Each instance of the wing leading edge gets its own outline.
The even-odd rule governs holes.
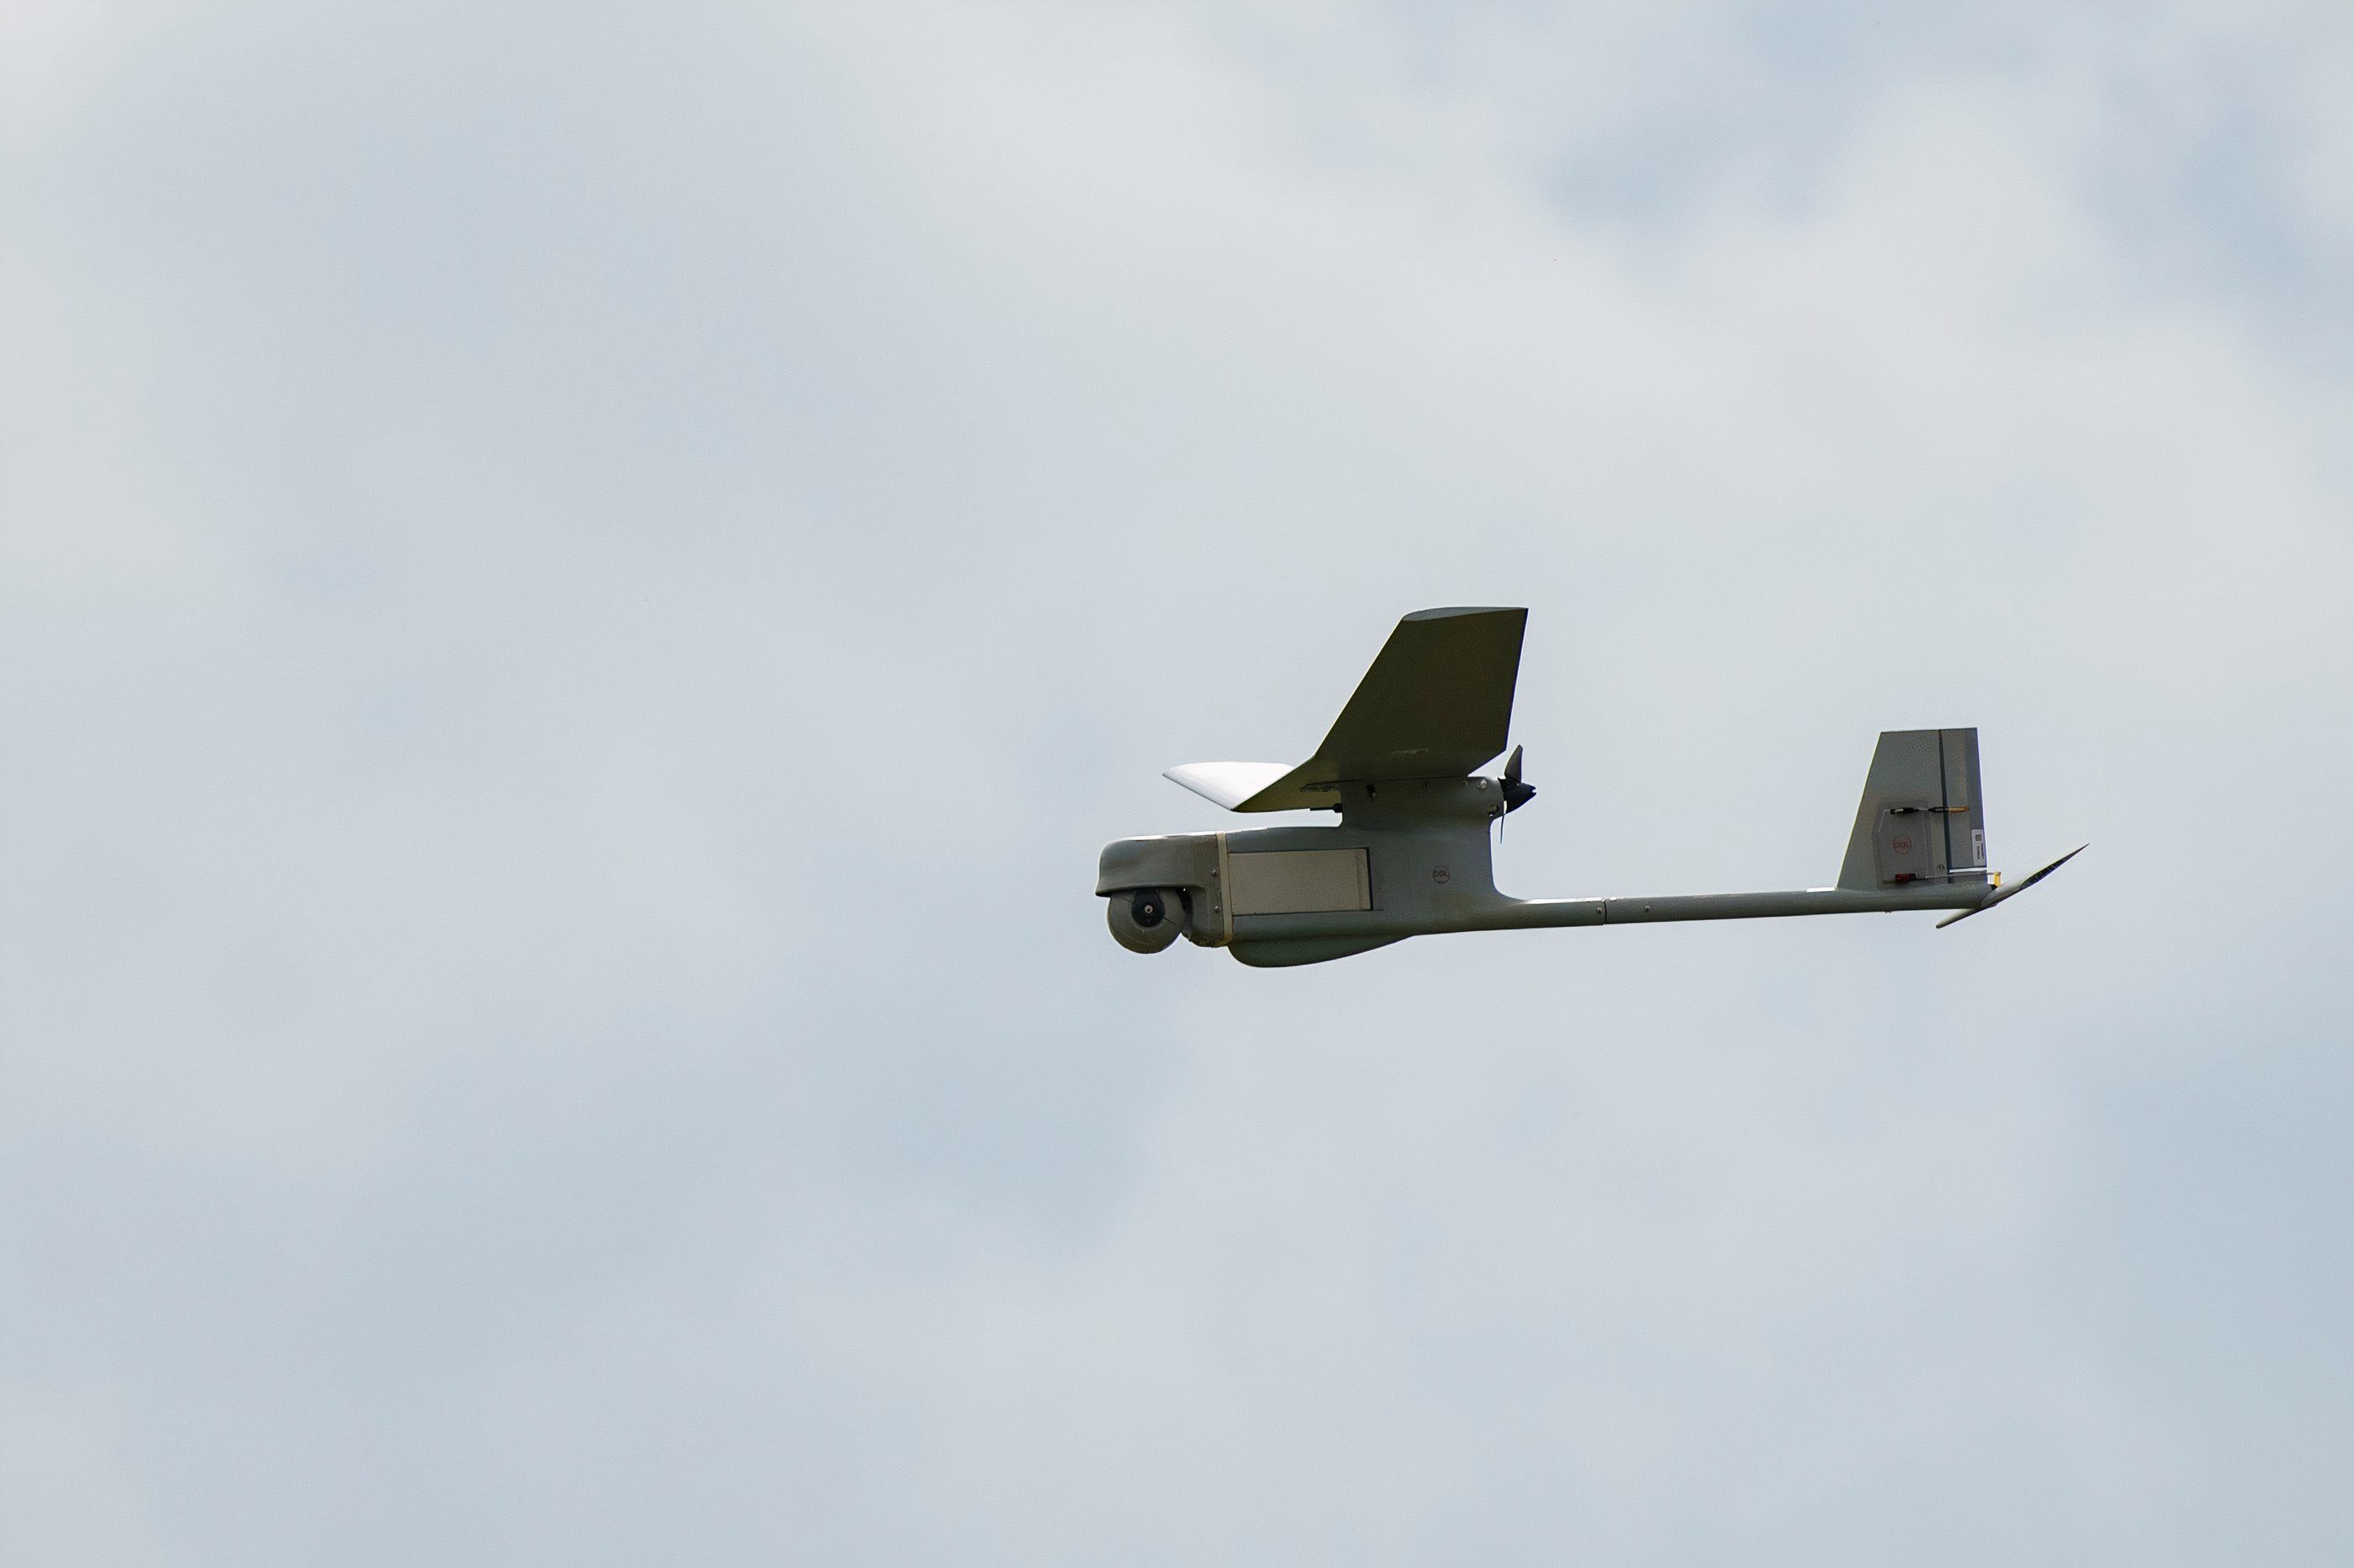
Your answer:
[[[1293,768],[1264,763],[1200,763],[1171,768],[1166,777],[1232,810],[1267,811],[1331,806],[1337,783],[1467,776],[1505,749],[1527,612],[1522,608],[1443,608],[1416,611],[1401,620],[1314,756]]]

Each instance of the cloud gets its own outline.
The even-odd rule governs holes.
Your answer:
[[[2348,765],[2343,343],[2341,29],[2326,14],[1919,17],[1734,5],[1692,12],[1257,8],[380,12],[161,9],[102,29],[32,21],[43,88],[9,109],[5,639],[4,1181],[7,1535],[95,1560],[734,1559],[1722,1561],[2327,1555],[2348,1536],[2339,1227],[2344,851],[2311,805]],[[1396,613],[1447,601],[1532,607],[1517,730],[1544,795],[1499,855],[1522,894],[1808,885],[1828,877],[1876,729],[1980,724],[1999,863],[2096,845],[2048,890],[1944,935],[1899,919],[1432,940],[1292,974],[1115,948],[1086,889],[1103,840],[1211,823],[1161,767],[1310,746]]]

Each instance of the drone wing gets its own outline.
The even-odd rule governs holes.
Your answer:
[[[1167,769],[1163,776],[1224,808],[1234,810],[1291,771],[1289,764],[1229,761],[1186,764]]]
[[[1268,811],[1332,805],[1337,783],[1464,777],[1505,749],[1527,611],[1523,609],[1452,608],[1417,611],[1402,619],[1314,756],[1288,771],[1274,764],[1210,763],[1172,768],[1166,776],[1233,810]]]

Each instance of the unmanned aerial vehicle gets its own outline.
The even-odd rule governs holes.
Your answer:
[[[1441,608],[1412,613],[1401,620],[1314,756],[1297,765],[1238,762],[1187,763],[1165,776],[1234,812],[1332,810],[1340,823],[1120,839],[1103,849],[1097,884],[1116,940],[1140,954],[1162,951],[1181,935],[1256,967],[1295,966],[1344,958],[1420,935],[1520,928],[1911,910],[1954,910],[1940,927],[1991,907],[2045,878],[2084,846],[2008,886],[1988,865],[1976,728],[1893,730],[1880,735],[1836,885],[1797,891],[1526,900],[1501,895],[1492,884],[1490,826],[1533,799],[1516,745],[1497,778],[1476,771],[1505,750],[1527,612],[1518,608]]]

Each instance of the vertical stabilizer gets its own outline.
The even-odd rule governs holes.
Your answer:
[[[1984,880],[1988,863],[1976,728],[1951,728],[1884,732],[1880,736],[1837,885],[1844,889],[1873,891],[1909,885]]]

